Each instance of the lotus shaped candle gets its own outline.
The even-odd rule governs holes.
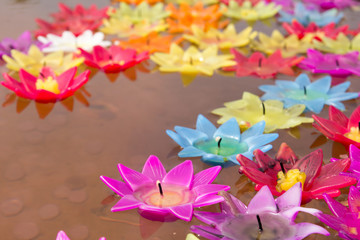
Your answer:
[[[64,231],[59,231],[57,235],[57,236],[56,240],[70,240],[70,239],[66,234]],[[102,237],[98,240],[106,240],[106,238]]]
[[[136,50],[132,49],[124,49],[118,46],[111,46],[108,50],[100,46],[95,46],[92,53],[87,52],[80,48],[81,53],[85,58],[85,64],[91,67],[95,68],[100,69],[106,73],[117,73],[125,70],[149,58],[148,52],[144,52],[137,54]]]
[[[316,209],[300,207],[302,190],[301,189],[301,184],[297,183],[285,193],[275,200],[267,186],[262,187],[260,191],[256,194],[250,202],[248,207],[238,199],[227,193],[223,192],[219,193],[224,196],[225,201],[221,203],[222,213],[216,213],[195,211],[194,214],[198,219],[212,226],[191,226],[191,230],[195,233],[208,239],[215,240],[232,240],[271,239],[294,240],[299,240],[304,238],[311,234],[317,233],[325,235],[331,235],[328,231],[321,227],[310,223],[303,223],[295,224],[294,221],[299,210],[314,215],[322,212]]]
[[[260,98],[263,100],[273,99],[283,101],[286,109],[297,104],[304,104],[307,110],[317,113],[320,113],[325,104],[334,106],[341,110],[345,110],[345,105],[340,101],[343,101],[358,98],[359,93],[345,92],[350,86],[350,82],[345,82],[331,88],[331,77],[327,76],[319,79],[311,83],[309,77],[305,74],[301,74],[294,81],[276,80],[274,85],[263,85],[259,86],[259,89],[266,93]]]
[[[335,39],[324,37],[321,42],[316,40],[314,40],[314,48],[315,48],[321,51],[326,52],[338,54],[345,54],[353,51],[357,51],[360,52],[360,34],[356,35],[351,41],[345,34],[341,33],[336,37],[338,38]]]
[[[131,21],[134,24],[140,23],[144,21],[151,23],[155,23],[169,16],[170,13],[164,10],[164,3],[156,3],[155,5],[151,6],[145,1],[134,7],[132,5],[122,2],[119,4],[119,8],[114,9],[110,9],[108,13],[110,17],[110,19],[113,18],[120,20],[126,19]]]
[[[291,35],[291,34],[295,34],[300,39],[304,38],[310,40],[315,39],[319,41],[324,37],[326,37],[334,39],[341,33],[347,33],[348,31],[349,25],[345,25],[338,27],[337,28],[335,23],[330,23],[322,27],[319,26],[312,22],[307,26],[302,25],[302,24],[295,20],[293,20],[291,26],[288,22],[287,24],[286,22],[282,24],[283,28]]]
[[[31,32],[29,31],[25,31],[16,39],[8,38],[4,38],[0,43],[0,59],[1,61],[3,55],[11,56],[11,50],[15,49],[16,50],[23,53],[27,53],[31,45],[35,45],[41,49],[45,46],[44,45],[38,41],[34,41],[32,38]]]
[[[282,73],[288,75],[294,75],[292,67],[296,65],[303,60],[303,57],[297,57],[283,58],[280,49],[271,55],[267,59],[262,53],[258,52],[253,53],[249,58],[245,56],[235,49],[231,49],[231,53],[234,55],[237,65],[223,68],[224,71],[235,71],[238,77],[242,77],[252,75],[265,79],[268,78],[274,78],[278,73]]]
[[[185,52],[181,47],[176,44],[172,44],[169,53],[154,53],[150,58],[156,63],[160,65],[159,70],[165,72],[179,72],[181,73],[184,84],[185,85],[189,84],[198,73],[204,74],[210,76],[212,76],[215,70],[222,67],[230,66],[235,65],[235,61],[230,60],[233,56],[229,54],[225,55],[218,55],[218,48],[215,46],[211,46],[207,48],[201,52],[195,47],[191,45]],[[187,81],[187,77],[189,77],[190,75],[191,81]]]
[[[170,17],[166,19],[169,26],[169,33],[176,33],[191,32],[191,26],[195,25],[202,29],[206,31],[212,28],[222,28],[229,24],[229,20],[220,21],[224,11],[219,9],[219,5],[204,7],[202,2],[197,2],[194,6],[184,3],[180,4],[179,8],[175,7],[172,3],[167,5],[166,10],[171,12]]]
[[[5,79],[6,80],[0,83],[7,88],[13,91],[20,97],[33,100],[44,103],[53,102],[65,99],[71,96],[81,87],[88,81],[90,73],[89,69],[75,77],[77,71],[77,67],[74,67],[64,72],[60,75],[56,76],[52,69],[48,67],[45,67],[41,69],[39,76],[34,76],[22,69],[19,72],[20,82],[10,76],[6,73],[2,73]]]
[[[98,9],[95,4],[92,5],[87,9],[81,4],[76,5],[74,9],[72,9],[64,4],[63,3],[59,3],[60,12],[51,14],[54,19],[54,22],[48,22],[41,19],[36,19],[37,24],[39,25],[40,29],[36,30],[35,33],[36,36],[44,36],[50,33],[60,35],[65,31],[70,31],[76,36],[81,34],[87,30],[96,30],[102,23],[103,19],[108,18],[107,13],[108,8]]]
[[[187,234],[186,239],[184,240],[198,240],[200,239],[195,236],[196,235],[191,234]]]
[[[263,52],[269,55],[274,53],[275,51],[280,50],[283,57],[291,57],[302,53],[306,53],[307,49],[312,47],[311,41],[303,38],[300,41],[296,35],[291,35],[285,38],[277,29],[272,32],[271,38],[263,33],[258,33],[259,41],[253,40],[251,47],[256,50]]]
[[[164,31],[168,26],[163,22],[165,21],[158,21],[154,23],[151,23],[145,20],[136,24],[132,24],[134,23],[128,18],[119,19],[115,18],[112,18],[108,20],[106,18],[103,22],[103,25],[100,30],[101,31],[106,34],[116,35],[121,38],[126,38],[132,36],[145,36],[151,33],[152,32],[157,32]]]
[[[241,6],[242,5],[247,1],[251,3],[254,6],[263,0],[235,0],[236,3]],[[230,1],[231,0],[221,0],[221,3],[223,3],[227,5],[229,5]]]
[[[360,230],[360,221],[358,217],[360,213],[359,209],[360,193],[359,189],[351,185],[349,192],[348,201],[348,207],[346,207],[342,204],[334,200],[328,195],[324,193],[324,198],[334,216],[321,213],[318,213],[317,216],[322,222],[339,232],[339,235],[342,239],[351,240],[359,239],[360,235],[359,236]]]
[[[64,31],[61,36],[58,36],[53,34],[49,34],[45,37],[41,36],[38,37],[38,40],[42,43],[47,45],[47,47],[43,48],[42,52],[54,52],[58,51],[71,52],[75,52],[79,47],[87,51],[92,51],[93,47],[97,45],[104,46],[102,47],[107,47],[111,45],[111,41],[104,41],[104,34],[101,32],[96,32],[94,35],[91,30],[87,30],[81,34],[77,38],[73,33],[69,31]]]
[[[255,149],[261,149],[265,151],[271,150],[272,145],[267,144],[273,141],[278,137],[278,134],[263,134],[265,123],[264,121],[258,123],[254,125],[246,131],[241,134],[236,119],[232,118],[226,122],[217,129],[213,124],[202,115],[199,114],[196,125],[196,129],[192,129],[184,127],[175,126],[176,133],[170,130],[165,131],[174,141],[180,145],[183,149],[178,155],[180,157],[196,157],[201,156],[201,160],[210,165],[220,165],[224,167],[232,166],[238,164],[235,156],[241,153],[250,158],[254,157],[252,153]]]
[[[314,73],[326,73],[332,76],[341,78],[345,78],[353,74],[360,76],[360,69],[359,52],[350,52],[346,54],[323,54],[318,51],[313,49],[309,49],[307,53],[307,58],[302,61],[299,65],[299,67],[305,70],[310,71]]]
[[[65,54],[61,51],[54,52],[47,55],[44,55],[40,49],[34,45],[32,45],[29,50],[27,54],[25,54],[16,50],[15,49],[11,51],[11,57],[4,55],[3,58],[6,63],[6,67],[9,69],[17,72],[21,69],[25,70],[34,75],[38,75],[41,69],[45,66],[49,67],[58,75],[72,67],[78,66],[84,62],[84,58],[74,58],[73,53]]]
[[[225,103],[225,107],[216,109],[211,112],[222,117],[218,120],[219,125],[234,117],[235,117],[241,128],[247,128],[261,121],[265,121],[266,124],[264,132],[266,133],[274,131],[277,129],[284,129],[294,127],[303,123],[309,123],[313,122],[313,119],[305,117],[299,117],[305,109],[305,105],[301,104],[295,105],[287,109],[284,109],[284,105],[281,101],[275,100],[267,100],[262,102],[259,97],[248,92],[243,92],[243,99]]]
[[[172,35],[163,36],[155,32],[151,32],[149,35],[143,36],[134,36],[130,37],[127,41],[119,40],[115,40],[114,43],[116,45],[124,48],[128,48],[135,49],[138,53],[145,52],[149,52],[149,54],[151,54],[155,52],[169,52],[170,46],[173,40],[174,36]]]
[[[204,5],[209,5],[216,4],[220,1],[218,0],[169,0],[165,1],[168,3],[183,4],[194,5],[198,3],[199,2],[200,2]]]
[[[244,174],[251,180],[256,183],[255,190],[260,190],[262,186],[268,186],[273,195],[278,196],[283,194],[298,182],[301,182],[303,190],[302,195],[302,203],[304,204],[314,199],[323,199],[322,193],[327,193],[331,196],[335,197],[340,195],[340,189],[352,185],[357,182],[355,178],[340,175],[341,172],[345,172],[350,166],[351,162],[349,158],[336,161],[322,166],[323,160],[323,154],[321,148],[299,159],[287,144],[282,143],[278,152],[274,159],[271,158],[260,150],[254,150],[256,162],[254,162],[242,155],[238,155],[237,159],[241,165],[239,172]]]
[[[205,31],[199,27],[195,25],[191,26],[192,34],[185,34],[183,37],[187,40],[199,46],[200,49],[204,49],[212,45],[216,45],[220,49],[228,49],[234,47],[243,47],[249,44],[251,40],[255,38],[258,32],[253,32],[251,27],[246,28],[239,33],[236,33],[235,25],[229,24],[222,32],[214,28],[211,28],[207,31]]]
[[[116,205],[111,208],[112,212],[138,208],[139,213],[144,217],[152,220],[163,221],[170,221],[179,218],[185,221],[190,221],[193,214],[193,208],[205,206],[217,203],[223,201],[223,197],[216,194],[220,191],[226,191],[231,188],[225,185],[211,184],[221,170],[220,166],[213,167],[202,171],[194,175],[192,162],[188,160],[178,165],[167,173],[159,159],[155,156],[150,156],[146,162],[141,173],[126,167],[121,164],[118,165],[119,171],[125,182],[123,182],[104,176],[100,177],[102,181],[116,193],[122,197]]]
[[[155,4],[159,2],[162,2],[162,0],[113,0],[111,1],[124,2],[129,4],[138,5],[142,3],[142,2],[146,2],[150,4]]]
[[[344,14],[335,9],[328,10],[321,13],[318,11],[314,9],[307,9],[303,3],[297,2],[295,5],[294,13],[292,13],[281,11],[279,12],[280,16],[279,21],[282,22],[286,22],[290,23],[295,19],[299,22],[305,26],[309,25],[312,21],[313,22],[319,26],[324,26],[330,23],[334,22],[335,24],[339,23],[342,18],[343,18]]]
[[[241,5],[239,5],[237,1],[233,0],[230,0],[227,9],[224,13],[224,15],[232,18],[245,20],[248,21],[254,21],[261,20],[273,17],[274,16],[280,11],[281,7],[281,6],[277,5],[274,3],[269,3],[267,4],[263,1],[258,2],[254,7],[250,1],[246,1]]]
[[[315,121],[313,126],[322,133],[328,138],[337,142],[341,143],[347,147],[351,144],[356,145],[354,146],[360,147],[360,134],[359,130],[360,114],[360,106],[355,109],[351,115],[350,119],[343,113],[335,107],[329,106],[329,119],[325,119],[316,115],[312,115]]]
[[[304,0],[304,3],[308,4],[312,4],[320,7],[323,9],[330,9],[334,8],[341,9],[350,7],[358,5],[358,4],[356,1],[352,0]]]

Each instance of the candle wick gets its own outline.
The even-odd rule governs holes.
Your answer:
[[[160,195],[163,196],[163,190],[161,184],[159,180],[157,180],[156,184],[158,187]]]
[[[283,173],[286,174],[286,172],[283,164],[280,160],[280,166]]]
[[[336,66],[339,67],[339,63],[337,58],[336,60],[335,63],[336,61]]]
[[[287,50],[287,44],[285,42],[284,47],[284,49]]]
[[[260,217],[261,216],[257,215],[256,216],[258,223],[258,225],[260,233],[264,232],[263,231],[262,223],[261,222]]]
[[[219,148],[220,148],[220,144],[222,140],[221,136],[218,141],[218,145],[217,143],[218,147]]]
[[[42,78],[45,78],[44,74],[41,72],[39,73]]]
[[[262,66],[262,58],[260,58],[258,62],[258,67],[261,68]]]
[[[43,64],[43,67],[46,67],[46,60]]]
[[[9,46],[11,50],[15,48],[14,45],[10,44]]]
[[[304,91],[304,95],[307,95],[307,91],[306,86],[303,87]]]
[[[360,132],[360,120],[358,123],[358,129]]]
[[[265,107],[264,102],[262,102],[263,114],[264,116],[266,112],[265,111]]]
[[[190,59],[190,65],[193,65],[193,60],[191,56]]]

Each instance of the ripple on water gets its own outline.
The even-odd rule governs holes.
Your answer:
[[[11,198],[4,201],[0,204],[0,209],[1,213],[5,216],[12,216],[16,215],[22,211],[24,205],[22,201],[19,199],[15,198]]]

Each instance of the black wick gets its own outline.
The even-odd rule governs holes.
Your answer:
[[[284,174],[286,173],[283,163],[280,161],[280,165],[281,169]]]
[[[220,148],[220,144],[222,140],[222,138],[220,138],[218,142],[218,148]]]
[[[41,77],[45,78],[44,74],[42,72],[38,73],[42,76]]]
[[[160,182],[159,179],[156,183],[158,187],[160,195],[163,196],[163,190]]]
[[[10,44],[9,46],[11,50],[15,48],[14,45]]]
[[[262,67],[262,58],[260,58],[258,62],[258,66],[259,68]]]
[[[336,59],[335,63],[336,61],[336,66],[339,67],[339,63],[337,59]]]
[[[258,223],[259,231],[262,232],[263,232],[263,229],[261,221],[259,215],[256,215],[256,216]]]
[[[360,132],[360,120],[358,123],[358,128]]]
[[[263,115],[265,115],[265,106],[263,102],[262,103],[263,111]]]
[[[303,87],[304,91],[304,95],[307,95],[307,91],[306,86]]]

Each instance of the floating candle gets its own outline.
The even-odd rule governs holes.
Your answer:
[[[272,99],[284,102],[285,107],[288,108],[297,104],[305,104],[306,109],[319,114],[323,108],[324,104],[335,106],[341,110],[345,110],[345,106],[340,102],[343,101],[358,98],[359,93],[345,91],[350,87],[350,82],[345,82],[331,88],[331,77],[327,76],[319,79],[313,82],[310,81],[309,77],[305,74],[301,74],[293,81],[276,80],[275,85],[262,85],[258,88],[266,93],[260,99],[267,100]]]
[[[360,147],[360,135],[359,131],[360,115],[360,107],[358,107],[354,110],[349,119],[346,115],[336,108],[331,106],[329,108],[329,120],[312,114],[312,116],[316,122],[312,125],[327,137],[332,140],[342,143],[343,145],[347,147],[351,144],[356,145],[354,146]]]
[[[59,231],[57,235],[56,240],[70,240],[70,239],[66,234],[64,231]],[[106,240],[106,238],[102,237],[98,240]]]
[[[277,239],[296,240],[300,240],[313,233],[319,233],[325,235],[330,235],[324,228],[313,224],[307,223],[294,224],[294,220],[298,212],[303,211],[314,215],[321,212],[320,210],[300,207],[301,197],[301,189],[300,182],[290,189],[288,193],[274,200],[269,188],[265,186],[258,192],[250,202],[248,207],[243,203],[230,194],[223,192],[219,193],[224,197],[225,201],[221,203],[222,213],[216,213],[195,211],[194,214],[198,219],[212,226],[191,226],[191,230],[195,233],[212,240],[226,239],[229,240],[273,240]]]
[[[340,173],[346,171],[350,166],[350,159],[340,159],[334,162],[322,166],[323,158],[322,150],[319,149],[305,156],[301,159],[298,159],[295,154],[286,143],[282,143],[276,157],[272,159],[260,150],[255,150],[254,152],[256,163],[239,154],[237,158],[241,166],[239,172],[244,174],[256,183],[255,190],[259,190],[262,186],[267,185],[271,191],[275,196],[279,196],[284,193],[297,182],[301,182],[303,186],[302,201],[304,204],[314,199],[319,199],[323,198],[322,194],[327,193],[334,197],[341,195],[339,189],[356,183],[356,179],[351,177],[341,175]]]
[[[167,173],[159,159],[155,156],[150,156],[144,166],[142,173],[140,173],[128,168],[121,164],[118,166],[121,175],[125,182],[123,182],[103,176],[99,178],[115,192],[122,197],[116,205],[110,210],[115,211],[121,211],[135,208],[139,208],[139,213],[144,217],[152,220],[163,221],[171,221],[179,218],[186,221],[190,221],[192,217],[194,207],[200,207],[217,203],[223,201],[223,197],[216,195],[221,190],[229,190],[230,187],[224,185],[210,184],[216,177],[222,168],[219,166],[207,169],[193,176],[193,169],[192,162],[188,160],[180,164]]]
[[[213,124],[202,115],[199,114],[196,125],[196,129],[192,129],[184,127],[175,126],[175,131],[167,130],[167,134],[184,149],[178,154],[181,157],[194,157],[201,156],[201,160],[211,165],[220,165],[224,167],[231,166],[237,164],[236,155],[241,153],[251,158],[253,150],[259,148],[265,151],[271,150],[272,146],[267,144],[274,140],[278,137],[278,134],[263,134],[265,126],[265,122],[259,122],[241,134],[239,126],[234,118],[230,119],[217,129]]]

